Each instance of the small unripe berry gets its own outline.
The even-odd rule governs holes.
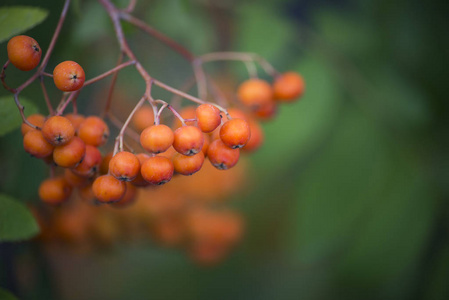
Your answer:
[[[220,138],[224,144],[231,148],[242,148],[248,141],[251,135],[250,128],[248,122],[242,119],[231,119],[223,124],[220,130]]]
[[[140,142],[143,148],[147,151],[156,154],[164,152],[173,144],[174,138],[174,134],[171,128],[165,125],[162,124],[150,126],[143,130],[140,137]]]
[[[86,148],[85,155],[82,161],[77,167],[72,170],[75,173],[80,176],[87,177],[91,177],[97,173],[99,169],[99,166],[102,160],[102,157],[100,151],[95,147],[90,145],[86,145]]]
[[[40,128],[42,128],[42,127],[45,122],[45,118],[43,115],[39,114],[33,114],[27,117],[27,121],[36,126]],[[21,130],[23,137],[28,131],[35,130],[35,128],[33,128],[28,125],[25,122],[21,124]]]
[[[259,79],[250,79],[243,82],[239,87],[237,92],[238,96],[241,102],[252,109],[256,109],[261,106],[262,106],[271,101],[273,101],[273,92],[271,87],[269,83],[263,80]]]
[[[303,95],[305,88],[305,83],[303,77],[299,74],[295,72],[286,72],[275,79],[273,86],[275,99],[282,102],[290,102],[295,100],[299,97]]]
[[[173,146],[176,151],[184,155],[193,155],[201,151],[204,141],[204,137],[202,131],[198,127],[192,126],[183,126],[179,128],[174,132],[174,137]]]
[[[148,106],[143,106],[137,110],[133,116],[132,121],[132,123],[135,129],[139,132],[150,126],[154,125],[154,113],[152,107]]]
[[[88,116],[79,126],[78,131],[78,135],[86,144],[98,147],[106,143],[109,136],[109,129],[107,125],[101,118],[94,116]]]
[[[75,130],[71,122],[67,118],[60,116],[53,116],[48,119],[44,122],[42,129],[42,135],[46,138],[48,142],[55,146],[60,146],[68,143],[72,139],[75,134]]]
[[[173,160],[174,170],[178,173],[184,175],[191,175],[197,172],[201,169],[202,166],[204,161],[204,155],[202,151],[200,151],[200,152],[192,156],[186,156],[179,153],[177,153],[173,156]]]
[[[95,197],[99,202],[106,203],[110,203],[119,201],[125,195],[126,189],[126,183],[117,179],[111,175],[102,175],[95,180],[92,186],[92,190]]]
[[[53,155],[53,159],[55,163],[59,166],[67,168],[73,168],[77,166],[83,159],[85,155],[86,149],[86,145],[79,137],[75,136],[67,144],[60,146],[54,148]]]
[[[221,122],[221,118],[219,109],[213,105],[209,104],[200,104],[196,109],[196,115],[198,127],[204,132],[207,133],[214,131],[220,124]]]
[[[68,199],[71,194],[72,190],[71,186],[67,182],[63,177],[56,177],[54,178],[50,178],[45,180],[40,184],[39,189],[39,196],[42,201],[48,204],[59,204]]]
[[[238,162],[240,153],[239,149],[234,149],[230,148],[223,143],[220,139],[216,139],[209,146],[207,154],[208,157],[213,166],[221,170],[225,170],[230,168],[234,166]]]
[[[36,40],[28,36],[23,35],[19,35],[14,37],[10,39],[7,45],[7,49],[8,57],[9,61],[17,68],[23,71],[28,71],[33,69],[39,64],[42,52],[40,47]]]
[[[53,72],[53,79],[56,86],[59,90],[66,92],[79,90],[83,86],[85,79],[85,74],[83,69],[78,63],[71,61],[64,61],[56,66]]]
[[[174,168],[173,164],[171,160],[165,157],[161,156],[154,156],[147,159],[145,163],[141,167],[141,173],[144,179],[148,182],[155,185],[161,185],[166,183],[170,181],[172,177],[174,172]]]
[[[140,163],[136,155],[126,151],[122,151],[113,156],[110,161],[109,166],[109,172],[116,178],[122,181],[132,181],[138,174],[140,170]]]
[[[39,158],[43,158],[47,157],[53,153],[54,146],[49,143],[43,136],[41,131],[37,130],[31,130],[25,134],[23,140],[23,144],[25,151],[35,157]]]

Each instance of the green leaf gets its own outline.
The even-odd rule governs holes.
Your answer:
[[[10,292],[0,288],[0,299],[5,300],[17,300],[17,298],[12,294]]]
[[[14,101],[14,96],[5,96],[0,98],[0,136],[4,135],[19,127],[23,123],[21,118],[20,113]],[[28,100],[24,98],[20,98],[21,104],[25,107],[25,111],[26,115],[37,113],[37,107],[33,103]]]
[[[40,8],[35,7],[15,6],[10,7],[0,7],[0,43],[16,35],[34,27],[43,21],[48,15],[48,11]]]
[[[5,241],[17,241],[31,238],[39,232],[39,228],[33,216],[26,206],[18,201],[4,194],[0,194],[0,242]]]

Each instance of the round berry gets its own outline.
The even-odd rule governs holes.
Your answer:
[[[240,100],[244,105],[249,107],[252,109],[256,109],[261,106],[273,100],[273,91],[269,83],[263,80],[259,79],[249,79],[242,83],[239,87],[237,93]]]
[[[208,133],[213,131],[219,126],[221,122],[221,118],[219,109],[213,105],[209,104],[201,104],[196,108],[196,112],[197,124],[198,126],[203,132]]]
[[[174,132],[174,137],[173,146],[176,151],[184,155],[190,156],[196,154],[201,151],[202,147],[204,143],[204,137],[202,131],[198,127],[192,126],[183,126],[179,128]]]
[[[42,128],[42,132],[44,136],[48,142],[55,146],[60,146],[68,143],[72,139],[75,134],[75,129],[72,124],[67,118],[60,116],[53,116],[48,119],[44,123]]]
[[[71,169],[67,169],[67,167],[64,171],[64,177],[68,184],[73,187],[81,187],[85,186],[89,184],[89,179],[85,177],[75,174]]]
[[[126,191],[124,195],[119,201],[112,203],[112,205],[113,207],[122,208],[126,207],[130,205],[135,202],[137,194],[137,187],[130,183],[131,182],[126,182]]]
[[[273,101],[270,102],[260,107],[256,110],[254,112],[255,116],[262,120],[270,120],[274,118],[276,116],[278,108],[277,107],[277,103]]]
[[[154,125],[154,113],[152,107],[148,106],[143,106],[137,110],[133,116],[132,121],[132,123],[135,129],[140,132],[146,128],[150,126]]]
[[[23,71],[28,71],[33,69],[39,64],[41,57],[42,51],[37,41],[32,38],[28,36],[23,35],[19,35],[14,37],[10,39],[7,45],[7,49],[8,57],[9,61],[17,68]]]
[[[165,125],[161,124],[147,127],[146,129],[142,131],[140,138],[140,142],[143,148],[147,151],[156,154],[164,152],[173,144],[174,138],[174,134],[171,128]]]
[[[92,186],[92,190],[95,197],[99,202],[106,203],[110,203],[119,201],[125,195],[126,191],[126,183],[117,179],[111,175],[103,175],[96,178]]]
[[[27,121],[36,126],[40,128],[42,128],[42,127],[45,122],[45,118],[43,115],[39,114],[33,114],[27,117]],[[24,136],[28,131],[35,130],[35,128],[30,127],[26,122],[22,123],[21,128],[22,135]]]
[[[75,136],[67,144],[60,146],[54,148],[53,155],[53,159],[55,163],[59,166],[67,168],[73,168],[77,166],[83,159],[85,155],[86,149],[86,145],[79,137]]]
[[[246,144],[242,149],[243,150],[250,152],[257,150],[263,143],[264,139],[264,133],[262,128],[258,122],[253,120],[248,122],[249,123],[251,134],[249,141]]]
[[[247,143],[250,138],[251,134],[250,128],[248,122],[242,119],[231,119],[223,124],[220,130],[220,138],[224,144],[231,148],[242,148]]]
[[[88,116],[79,126],[78,131],[78,135],[86,144],[98,147],[106,143],[109,136],[109,129],[106,123],[100,118],[96,116]]]
[[[140,171],[140,164],[139,160],[135,155],[131,153],[126,151],[122,151],[113,156],[110,161],[109,166],[109,172],[116,178],[122,181],[131,181],[137,176]]]
[[[208,150],[207,155],[209,159],[213,166],[220,170],[224,170],[228,169],[232,167],[238,162],[240,153],[239,149],[234,149],[230,148],[223,143],[219,138],[210,144]]]
[[[273,86],[274,92],[274,98],[282,102],[290,102],[294,100],[303,95],[305,88],[305,83],[303,77],[299,74],[295,72],[286,72],[275,79]]]
[[[63,202],[68,199],[71,194],[72,190],[71,186],[68,183],[63,177],[56,177],[54,178],[50,178],[45,180],[40,184],[38,193],[41,200],[48,204],[59,204]]]
[[[202,151],[200,151],[200,152],[192,156],[186,156],[179,153],[177,153],[173,156],[173,160],[174,170],[178,173],[184,175],[191,175],[195,173],[200,170],[203,164],[204,160],[204,155]]]
[[[90,145],[86,145],[85,155],[84,158],[80,164],[73,169],[73,172],[80,176],[85,177],[91,177],[97,173],[99,169],[99,166],[102,161],[102,157],[100,151],[95,147]]]
[[[100,165],[100,174],[103,175],[108,173],[109,171],[109,163],[114,153],[110,152],[103,157],[101,162]]]
[[[142,177],[148,182],[155,185],[161,185],[166,183],[170,181],[172,177],[174,172],[174,168],[173,164],[171,160],[165,157],[161,156],[154,156],[147,159],[145,163],[142,165],[141,170]]]
[[[78,90],[83,86],[85,79],[85,74],[83,68],[77,63],[73,61],[64,61],[56,66],[53,72],[53,79],[56,86],[59,90],[66,92],[74,91]]]
[[[47,157],[52,154],[53,150],[54,150],[54,146],[49,143],[43,136],[42,132],[38,130],[31,130],[25,134],[23,140],[23,144],[25,151],[35,157],[39,158],[43,158]]]
[[[131,182],[133,185],[142,187],[150,185],[149,184],[142,176],[141,171],[141,167],[136,177]],[[144,153],[139,153],[135,155],[138,159],[140,163],[140,167],[141,166],[151,157]]]
[[[78,114],[70,113],[71,114],[63,115],[71,122],[75,129],[75,131],[77,131],[80,125],[85,119],[86,118],[82,115]]]

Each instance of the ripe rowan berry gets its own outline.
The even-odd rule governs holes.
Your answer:
[[[141,173],[143,178],[148,182],[155,185],[161,185],[166,183],[170,181],[172,177],[174,172],[174,168],[173,164],[171,160],[165,157],[161,156],[154,156],[147,159],[141,167]]]
[[[97,173],[99,169],[99,166],[102,161],[102,157],[100,151],[95,147],[90,145],[86,145],[86,149],[84,158],[81,163],[72,170],[74,173],[80,176],[85,177],[91,177]]]
[[[73,168],[77,166],[83,159],[85,155],[86,149],[86,145],[79,137],[75,136],[67,144],[60,146],[54,148],[53,155],[53,159],[55,163],[59,166],[67,168]]]
[[[263,144],[264,138],[264,133],[262,128],[258,122],[254,120],[250,120],[249,123],[251,134],[249,141],[246,144],[242,149],[243,150],[249,152],[255,151],[256,150]]]
[[[200,170],[203,164],[204,160],[204,155],[202,151],[200,151],[200,152],[194,155],[190,156],[186,156],[179,153],[177,153],[173,156],[173,160],[174,170],[178,173],[184,175],[191,175],[195,173]]]
[[[250,128],[248,122],[242,119],[231,119],[223,124],[220,130],[220,138],[224,144],[231,148],[242,148],[247,143],[250,138],[251,134]]]
[[[75,134],[75,129],[72,124],[67,118],[60,116],[52,116],[46,120],[42,127],[42,133],[46,140],[50,143],[55,146],[60,146],[68,143],[72,139]]]
[[[209,146],[207,154],[208,157],[213,166],[221,170],[225,170],[230,168],[234,166],[238,162],[239,158],[240,152],[238,148],[234,149],[230,148],[223,143],[220,139],[216,139]]]
[[[43,125],[45,121],[45,116],[44,116],[40,114],[33,114],[27,117],[27,121],[36,126],[40,128],[42,128]],[[35,130],[35,129],[31,127],[24,122],[23,124],[22,122],[21,129],[21,130],[23,137],[28,131]]]
[[[111,203],[112,207],[122,208],[126,207],[130,205],[135,202],[137,194],[137,187],[135,186],[130,182],[126,182],[126,191],[124,195],[121,199],[116,202]]]
[[[221,121],[221,117],[219,109],[213,105],[209,104],[200,104],[196,109],[196,114],[197,124],[198,126],[203,132],[208,133],[213,131],[220,125]]]
[[[110,161],[109,166],[109,172],[116,178],[122,181],[132,181],[138,174],[140,170],[140,163],[138,158],[132,152],[122,151],[113,156]]]
[[[106,203],[110,203],[119,201],[125,195],[126,191],[126,186],[125,182],[118,180],[114,176],[110,175],[102,175],[95,179],[92,186],[92,190],[95,197],[99,202]]]
[[[73,61],[64,61],[56,66],[53,72],[53,79],[56,86],[59,90],[66,92],[79,90],[83,86],[85,79],[85,74],[83,68],[77,63]]]
[[[39,64],[41,57],[42,52],[40,47],[36,40],[28,36],[23,35],[19,35],[14,37],[10,39],[7,45],[7,49],[8,57],[9,61],[17,68],[23,71],[28,71],[33,69]]]
[[[142,176],[141,172],[141,168],[140,168],[138,173],[136,177],[131,182],[133,185],[143,187],[148,186],[149,184]],[[144,164],[146,160],[150,158],[151,157],[144,153],[139,153],[135,155],[139,161],[141,167]]]
[[[277,103],[273,101],[272,101],[268,103],[264,105],[263,105],[256,110],[254,111],[254,115],[260,119],[263,120],[271,120],[276,115],[278,110]]]
[[[174,138],[174,134],[171,128],[165,125],[162,124],[150,126],[143,130],[140,136],[140,142],[143,148],[149,152],[156,154],[164,152],[173,144]]]
[[[154,125],[154,112],[151,106],[143,106],[137,110],[133,116],[132,121],[132,123],[135,129],[139,132],[150,126]]]
[[[96,116],[88,116],[79,126],[78,131],[78,135],[86,144],[98,147],[106,143],[109,136],[109,129],[106,123],[100,118]]]
[[[49,143],[43,136],[42,132],[38,130],[31,130],[24,135],[23,142],[24,150],[28,153],[35,157],[39,158],[43,158],[47,157],[53,153],[54,146]]]
[[[48,204],[59,204],[61,203],[70,197],[72,190],[71,186],[68,183],[63,177],[57,177],[51,178],[45,180],[40,184],[38,193],[41,200]]]
[[[259,79],[250,79],[243,82],[239,87],[237,93],[240,100],[244,105],[252,109],[256,109],[268,103],[273,100],[273,91],[269,83],[263,80]]]
[[[204,137],[202,131],[198,127],[192,126],[183,126],[179,128],[174,132],[174,137],[173,146],[176,151],[184,155],[193,155],[201,151],[202,147],[204,143]]]
[[[274,98],[279,101],[284,102],[290,102],[294,100],[303,95],[305,88],[305,83],[303,77],[299,74],[295,72],[286,72],[277,77],[274,82],[273,86],[274,94]]]
[[[64,115],[72,124],[75,129],[75,131],[77,131],[80,125],[85,119],[85,118],[83,115],[71,113],[70,114]]]
[[[70,169],[66,168],[64,171],[64,177],[68,184],[73,187],[81,187],[85,186],[89,184],[89,179],[86,177],[81,176],[76,174]]]
[[[114,153],[110,152],[103,157],[101,162],[100,165],[100,174],[103,175],[108,173],[109,171],[109,163]]]

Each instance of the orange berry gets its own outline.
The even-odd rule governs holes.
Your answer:
[[[53,155],[53,159],[55,163],[59,166],[67,168],[73,168],[77,166],[83,159],[85,155],[86,149],[86,145],[79,137],[75,136],[67,144],[60,146],[54,148]]]
[[[113,156],[110,161],[109,166],[109,172],[116,178],[122,181],[132,181],[138,174],[140,170],[140,164],[139,160],[135,155],[131,153],[126,151],[122,151]]]
[[[144,187],[144,186],[148,186],[149,184],[142,176],[141,171],[141,167],[136,177],[130,182],[134,185]],[[141,166],[151,157],[144,153],[138,153],[140,154],[136,154],[137,159],[139,160],[140,166]]]
[[[198,127],[204,132],[207,133],[214,131],[220,124],[221,123],[221,119],[220,110],[216,107],[214,105],[208,104],[200,104],[196,109],[196,115]]]
[[[210,144],[210,139],[209,135],[204,134],[203,137],[204,135],[204,141],[202,149],[201,149],[205,157],[207,155],[207,151]]]
[[[174,134],[171,128],[165,125],[162,124],[150,126],[143,130],[140,136],[140,142],[143,148],[149,152],[157,154],[165,151],[173,144],[174,138]]]
[[[95,147],[90,145],[86,145],[85,155],[84,158],[81,163],[72,170],[75,173],[80,176],[85,177],[92,177],[98,172],[100,163],[102,162],[102,157],[100,151]]]
[[[23,35],[19,35],[12,38],[8,41],[7,48],[8,58],[11,63],[17,68],[23,71],[28,71],[33,69],[39,64],[41,57],[42,51],[37,41],[32,38],[28,36]]]
[[[180,116],[184,119],[195,119],[196,117],[196,107],[194,106],[186,106],[179,111]],[[173,128],[178,128],[182,126],[182,125],[181,121],[177,118],[175,118]],[[194,122],[192,121],[188,121],[187,120],[186,125],[194,125]]]
[[[135,202],[137,194],[137,187],[132,184],[133,183],[127,182],[126,183],[126,191],[123,197],[118,201],[111,204],[114,207],[121,208],[126,207],[130,205]]]
[[[39,114],[33,114],[27,117],[27,121],[36,126],[40,128],[42,128],[43,125],[45,121],[45,117],[43,115]],[[28,131],[35,130],[35,129],[31,127],[24,122],[23,124],[22,122],[21,129],[22,135],[24,136]]]
[[[200,151],[200,152],[192,156],[186,156],[179,153],[177,153],[173,156],[173,160],[174,170],[178,173],[184,175],[191,175],[195,173],[200,170],[203,164],[204,160],[204,155],[202,151]]]
[[[184,155],[190,156],[200,152],[204,143],[204,137],[202,131],[198,127],[192,126],[183,126],[179,128],[174,132],[174,137],[173,146],[176,151]]]
[[[103,175],[108,173],[109,171],[109,163],[114,153],[110,152],[103,157],[101,162],[100,165],[100,174],[102,174]]]
[[[98,147],[106,143],[109,136],[109,129],[106,123],[100,118],[96,116],[88,116],[79,126],[78,131],[78,135],[86,144]]]
[[[135,129],[140,132],[146,128],[150,126],[154,125],[154,113],[152,107],[148,106],[143,106],[137,110],[133,116],[132,121],[132,123]]]
[[[161,185],[166,183],[170,181],[172,177],[174,172],[174,168],[173,164],[171,160],[165,157],[161,156],[154,156],[147,159],[145,163],[141,167],[141,173],[143,178],[148,182],[155,185]]]
[[[87,185],[88,183],[89,185],[89,179],[85,177],[75,174],[71,169],[67,169],[67,167],[64,171],[64,177],[68,184],[73,187],[82,187]]]
[[[286,72],[275,79],[273,86],[274,94],[274,98],[279,101],[284,102],[290,102],[294,100],[303,95],[305,88],[305,83],[303,77],[299,74],[295,72]]]
[[[71,114],[63,115],[71,122],[75,129],[75,131],[77,131],[80,125],[85,119],[86,118],[82,115],[78,114],[70,113]]]
[[[247,143],[250,138],[251,134],[250,128],[248,122],[242,119],[231,119],[223,124],[220,130],[220,138],[224,144],[231,148],[242,148]]]
[[[252,109],[256,109],[268,103],[273,100],[273,91],[269,83],[263,80],[259,79],[250,79],[243,82],[239,87],[237,93],[238,97],[243,104],[248,107]]]
[[[227,109],[228,114],[234,119],[241,119],[246,120],[248,119],[247,115],[243,110],[233,107]]]
[[[53,72],[53,79],[56,86],[59,90],[66,92],[79,90],[83,86],[85,79],[85,74],[83,68],[77,63],[73,61],[64,61],[56,66]]]
[[[264,139],[264,133],[262,128],[258,122],[253,120],[249,122],[249,123],[251,134],[249,141],[246,144],[246,145],[241,149],[249,152],[257,150],[263,143]]]
[[[60,146],[68,143],[72,139],[75,134],[75,129],[72,124],[67,118],[60,116],[52,116],[46,120],[42,127],[42,133],[46,140],[50,143],[55,146]]]
[[[110,175],[102,175],[95,179],[92,186],[92,190],[95,197],[99,202],[106,203],[110,203],[119,201],[125,195],[126,191],[126,186],[125,182],[118,180],[114,176]]]
[[[223,143],[220,139],[216,139],[209,146],[207,154],[208,157],[213,166],[221,170],[225,170],[230,168],[234,166],[238,162],[240,153],[239,149],[234,149],[230,148]]]
[[[68,199],[71,194],[72,190],[71,186],[67,182],[63,177],[57,177],[51,178],[45,180],[40,184],[38,193],[41,200],[48,204],[59,204]]]
[[[49,143],[43,136],[42,132],[38,130],[31,130],[25,134],[23,140],[23,144],[25,151],[35,157],[39,158],[43,158],[47,157],[53,153],[54,146]]]
[[[272,101],[268,103],[267,104],[260,107],[256,110],[254,111],[254,115],[260,119],[263,120],[270,120],[274,118],[274,117],[277,113],[277,103],[273,101]]]

